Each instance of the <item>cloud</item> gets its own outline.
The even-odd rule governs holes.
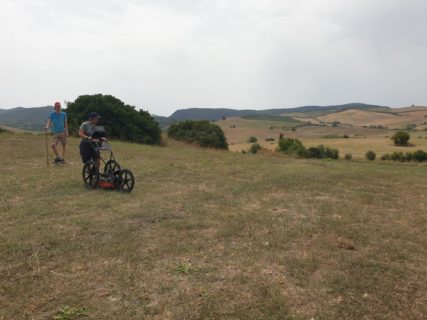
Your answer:
[[[289,0],[190,0],[180,1],[160,0],[52,1],[4,0],[0,3],[1,69],[5,71],[0,79],[0,85],[6,89],[0,98],[0,107],[46,105],[58,99],[73,100],[80,94],[93,93],[113,94],[127,103],[146,109],[153,113],[167,115],[179,107],[232,107],[239,108],[288,107],[307,104],[333,104],[357,101],[383,104],[395,106],[416,103],[422,104],[426,99],[421,80],[426,71],[425,55],[427,50],[427,41],[424,35],[427,25],[423,15],[427,8],[423,1],[383,0],[370,1],[308,0],[293,1]]]

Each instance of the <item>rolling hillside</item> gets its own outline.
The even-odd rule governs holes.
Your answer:
[[[47,121],[49,113],[53,111],[53,106],[46,106],[44,107],[24,108],[20,107],[11,109],[0,109],[0,124],[20,129],[31,131],[42,131]]]
[[[393,129],[398,128],[404,128],[409,125],[415,125],[422,130],[427,127],[427,107],[421,108],[419,107],[412,110],[404,108],[402,112],[400,109],[393,109],[392,113],[361,110],[348,110],[340,112],[330,113],[316,118],[317,120],[328,123],[332,123],[336,121],[340,122],[342,125],[361,126],[381,126]]]
[[[325,113],[334,112],[352,109],[363,110],[372,110],[376,109],[389,110],[390,108],[381,106],[358,103],[352,103],[348,104],[327,106],[307,106],[291,108],[284,108],[260,110],[244,110],[213,108],[192,108],[177,110],[168,118],[179,121],[184,120],[210,120],[214,121],[222,119],[225,117],[235,117],[258,116],[275,116],[286,115],[290,113]]]

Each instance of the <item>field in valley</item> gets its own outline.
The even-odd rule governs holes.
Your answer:
[[[229,149],[234,152],[249,151],[251,144],[247,142],[249,137],[253,136],[257,138],[260,145],[264,148],[272,151],[277,148],[279,135],[282,133],[286,137],[300,139],[306,147],[316,146],[322,144],[339,149],[341,158],[347,153],[351,153],[354,159],[364,159],[366,152],[369,150],[375,151],[378,156],[386,153],[399,152],[412,152],[419,149],[427,150],[427,131],[418,131],[410,132],[411,137],[410,141],[411,145],[404,148],[394,146],[393,142],[390,138],[397,131],[389,129],[378,129],[360,126],[340,126],[336,127],[328,126],[306,126],[296,127],[294,132],[291,129],[292,127],[283,122],[277,121],[252,120],[240,118],[229,118],[218,123],[224,131],[230,145]],[[270,138],[276,139],[273,141],[265,141]],[[349,137],[344,139],[344,134]]]
[[[423,319],[427,313],[427,198],[426,194],[427,164],[356,161],[334,161],[300,160],[277,154],[245,154],[196,148],[169,140],[161,147],[111,142],[119,163],[135,172],[136,186],[131,194],[102,190],[87,190],[83,187],[77,139],[71,137],[66,166],[46,167],[44,135],[2,133],[0,137],[2,155],[0,200],[0,319],[222,319]],[[297,134],[307,144],[362,141],[350,151],[360,156],[375,143],[384,147],[386,131],[352,132],[364,137],[345,139],[320,139],[319,134],[298,128],[296,132],[286,130],[285,135]],[[260,132],[248,131],[240,136],[262,136],[263,127]],[[427,144],[424,137],[414,139],[416,147]],[[271,125],[266,130],[277,136],[281,129],[270,129]]]

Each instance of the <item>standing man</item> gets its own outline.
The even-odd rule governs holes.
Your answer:
[[[55,110],[49,114],[49,117],[45,129],[46,132],[52,126],[53,137],[52,138],[51,147],[56,157],[54,161],[55,164],[64,163],[64,160],[66,148],[68,133],[68,128],[67,117],[66,113],[61,111],[61,106],[60,102],[55,102],[54,106]],[[57,146],[60,141],[62,148],[62,157],[59,157]]]

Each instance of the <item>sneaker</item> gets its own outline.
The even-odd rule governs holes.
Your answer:
[[[65,160],[61,158],[60,157],[59,163],[65,163]]]
[[[60,162],[61,160],[62,159],[58,157],[54,159],[53,163],[56,164]]]

